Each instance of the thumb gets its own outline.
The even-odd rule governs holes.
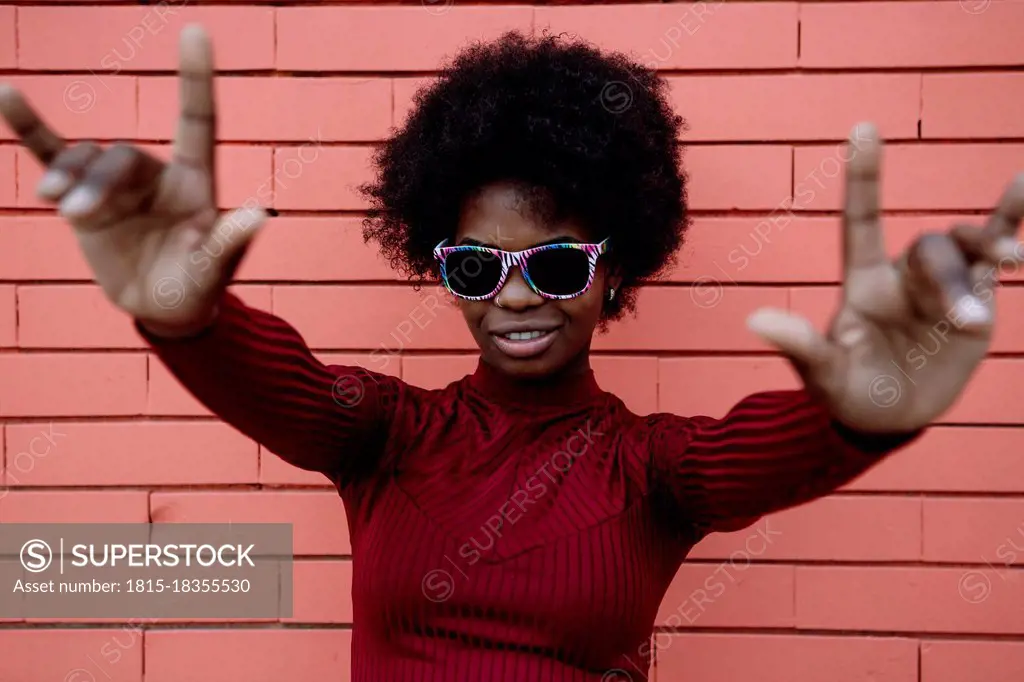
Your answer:
[[[763,308],[754,312],[747,320],[748,328],[769,344],[777,348],[792,362],[799,373],[806,381],[813,381],[822,376],[833,364],[839,353],[813,326],[806,318],[779,309]]]
[[[259,207],[237,209],[221,218],[210,232],[201,248],[208,254],[213,262],[213,270],[222,282],[230,280],[256,235],[266,221],[267,215],[266,211]]]

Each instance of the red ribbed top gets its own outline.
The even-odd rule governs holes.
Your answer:
[[[659,604],[686,554],[706,533],[744,528],[763,515],[815,499],[850,481],[913,436],[868,439],[844,431],[803,391],[764,392],[743,399],[723,418],[632,414],[618,398],[600,389],[592,373],[531,385],[516,382],[482,364],[470,375],[439,390],[418,389],[396,378],[354,367],[326,366],[315,359],[298,333],[284,321],[226,295],[218,322],[200,336],[185,340],[160,340],[144,334],[176,377],[214,413],[294,466],[322,472],[335,483],[347,512],[354,562],[353,682],[525,681],[638,682],[646,678],[650,663],[649,642]]]

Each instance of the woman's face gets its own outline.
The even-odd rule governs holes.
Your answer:
[[[617,278],[609,277],[603,257],[599,260],[593,283],[585,293],[572,299],[558,300],[547,299],[534,292],[525,281],[519,268],[512,268],[498,295],[486,302],[457,299],[470,330],[481,350],[483,361],[507,374],[526,378],[547,376],[564,370],[577,371],[587,367],[591,339],[601,315],[603,303],[610,287],[617,286]],[[509,251],[519,251],[543,244],[570,241],[593,243],[594,237],[572,220],[546,225],[530,207],[527,196],[512,183],[495,183],[485,187],[464,205],[454,243],[489,246]],[[508,338],[511,332],[542,332],[541,337],[525,340]]]

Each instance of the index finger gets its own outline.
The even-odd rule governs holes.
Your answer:
[[[189,25],[182,30],[180,42],[180,115],[174,145],[174,156],[175,160],[213,173],[215,138],[215,111],[213,87],[213,65],[212,46],[204,30],[199,25]]]
[[[860,123],[852,130],[849,142],[850,156],[846,163],[844,200],[842,216],[844,274],[848,278],[855,270],[871,267],[887,261],[880,217],[879,183],[880,179],[881,141],[874,126],[868,123]]]
[[[65,146],[66,142],[49,127],[18,90],[6,84],[0,84],[0,113],[18,137],[23,145],[45,166],[49,165]]]
[[[989,240],[996,242],[1001,239],[1014,239],[1020,223],[1024,217],[1024,173],[1020,173],[1012,181],[1003,194],[995,210],[986,223],[984,230],[985,237]]]

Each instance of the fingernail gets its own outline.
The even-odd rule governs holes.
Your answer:
[[[976,297],[972,295],[968,295],[960,298],[956,303],[955,318],[960,324],[984,325],[991,322],[991,314],[987,307]]]
[[[1009,237],[1002,237],[996,241],[995,247],[999,260],[1019,261],[1024,260],[1024,250],[1021,245],[1015,238]]]
[[[42,177],[37,186],[37,194],[41,197],[47,199],[52,199],[58,197],[68,190],[71,183],[72,179],[67,173],[57,170],[50,170]]]
[[[95,192],[85,187],[78,187],[73,190],[65,197],[60,206],[60,211],[65,214],[83,214],[89,212],[93,207],[97,200],[97,196]]]

